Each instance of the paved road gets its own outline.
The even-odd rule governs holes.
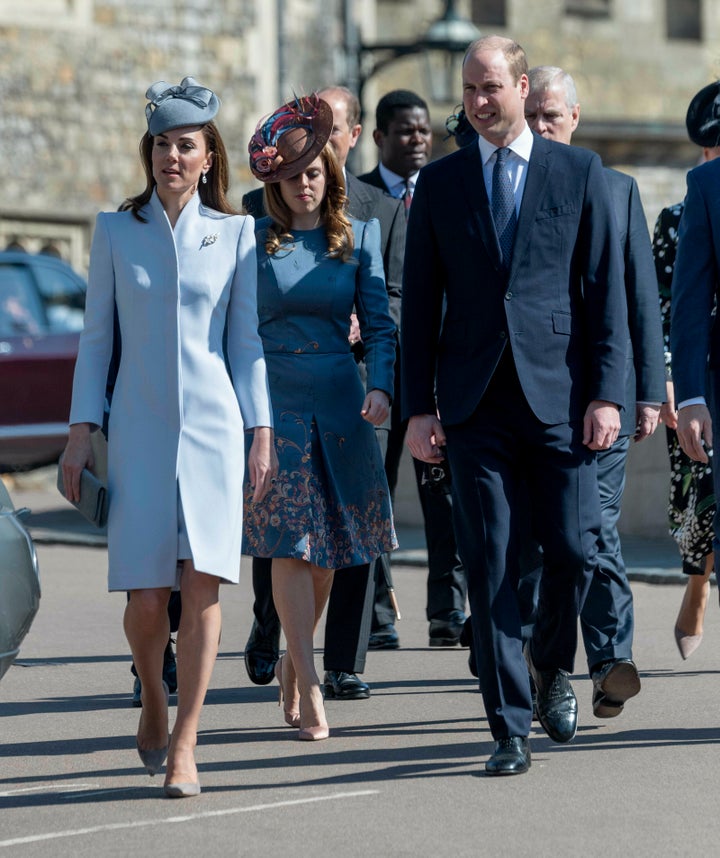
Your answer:
[[[715,854],[720,835],[715,804],[720,758],[718,716],[720,625],[714,589],[702,646],[688,663],[680,661],[671,632],[681,593],[680,587],[634,582],[637,618],[636,653],[644,689],[617,720],[599,721],[590,713],[591,688],[579,657],[574,685],[580,702],[580,725],[576,739],[566,747],[552,744],[538,727],[532,737],[533,765],[528,775],[498,780],[482,775],[491,740],[475,684],[466,669],[466,651],[428,648],[423,566],[396,565],[395,582],[403,614],[400,651],[370,653],[365,677],[373,687],[369,701],[327,703],[331,740],[308,746],[284,726],[277,705],[277,686],[253,687],[245,674],[241,653],[250,625],[249,568],[245,565],[240,586],[223,588],[224,629],[221,651],[203,715],[198,757],[203,793],[199,798],[175,803],[161,797],[161,781],[142,774],[133,745],[138,713],[129,706],[131,675],[121,623],[124,595],[106,593],[104,546],[38,543],[43,589],[42,606],[17,662],[0,682],[2,741],[0,748],[0,853],[15,856],[278,856],[654,856]],[[40,516],[44,489],[25,487],[12,491],[17,506],[34,504]]]

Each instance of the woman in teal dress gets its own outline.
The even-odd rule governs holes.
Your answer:
[[[377,221],[363,222],[347,217],[343,173],[327,140],[332,128],[332,112],[326,103],[314,96],[297,99],[262,122],[250,143],[251,168],[265,184],[265,207],[270,216],[256,222],[259,330],[265,352],[275,423],[276,446],[280,464],[277,479],[264,501],[252,503],[248,485],[244,551],[256,557],[272,557],[273,596],[287,641],[287,653],[276,665],[288,725],[299,727],[299,739],[316,740],[329,736],[313,654],[313,635],[329,595],[334,571],[368,562],[397,547],[385,471],[373,427],[385,421],[391,402],[396,329],[389,314]],[[357,312],[364,342],[368,393],[364,389],[348,340],[351,312]]]

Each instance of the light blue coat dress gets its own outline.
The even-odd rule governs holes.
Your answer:
[[[108,541],[110,590],[175,586],[178,554],[179,497],[195,568],[233,582],[238,582],[241,551],[245,428],[273,425],[266,370],[256,311],[256,260],[253,218],[220,214],[203,206],[196,194],[184,208],[173,230],[156,193],[141,213],[148,223],[141,223],[129,212],[99,214],[92,245],[85,322],[76,365],[70,421],[102,424],[108,367],[112,356],[114,306],[117,310],[121,334],[122,354],[110,412],[108,436],[108,480],[110,499]],[[227,361],[233,378],[228,373],[222,344],[227,323]]]

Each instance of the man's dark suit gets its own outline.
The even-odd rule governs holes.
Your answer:
[[[529,735],[532,709],[528,672],[522,657],[521,624],[516,594],[519,539],[525,482],[546,559],[531,650],[537,670],[572,670],[577,640],[577,617],[595,557],[600,514],[594,454],[582,443],[583,419],[590,401],[625,402],[627,315],[617,230],[599,159],[594,153],[534,136],[509,272],[503,268],[477,146],[470,145],[421,170],[409,219],[403,289],[402,390],[404,416],[433,415],[437,405],[447,440],[447,454],[452,474],[458,548],[467,573],[479,672],[489,726],[495,739]]]
[[[428,557],[427,604],[427,619],[448,619],[454,614],[464,614],[467,591],[465,573],[457,554],[452,515],[452,500],[450,492],[422,483],[424,464],[413,458],[418,494],[422,510]],[[390,488],[393,493],[397,483],[399,465],[404,445],[405,426],[401,411],[401,358],[399,350],[395,368],[395,397],[392,408],[391,422],[386,459],[386,472]],[[382,580],[377,580],[373,621],[374,628],[393,622],[394,616],[387,589]],[[373,170],[361,176],[360,180],[388,192],[378,165]]]
[[[651,241],[636,181],[623,173],[606,168],[604,172],[611,194],[624,260],[624,278],[627,301],[629,334],[626,395],[619,437],[609,450],[599,451],[597,455],[598,480],[602,512],[602,523],[598,546],[598,569],[592,580],[581,614],[581,627],[589,670],[608,660],[632,657],[634,622],[632,594],[625,570],[617,528],[625,479],[625,466],[630,440],[636,429],[636,402],[661,403],[665,400],[665,372],[661,322]]]
[[[717,450],[720,433],[720,326],[715,308],[720,300],[720,159],[714,159],[691,170],[687,177],[687,194],[678,232],[678,248],[672,284],[671,337],[672,371],[676,402],[679,406],[687,400],[704,397],[712,418],[713,443]],[[714,546],[716,569],[720,560],[720,504],[714,516]],[[712,470],[716,496],[720,498],[720,468],[714,460]]]
[[[637,184],[631,176],[605,167],[604,173],[611,195],[624,262],[624,279],[628,310],[628,353],[625,407],[621,415],[621,428],[618,438],[611,448],[597,452],[597,464],[602,520],[598,543],[598,567],[592,578],[581,614],[581,628],[589,671],[606,661],[632,658],[634,619],[632,592],[627,577],[617,528],[625,482],[625,468],[630,439],[636,428],[636,402],[659,403],[665,401],[665,373],[661,323],[651,242]],[[523,578],[523,588],[536,587],[539,577],[539,568]],[[524,625],[532,625],[531,617],[524,617]]]
[[[372,614],[374,583],[370,574],[370,566],[366,565],[346,569],[335,575],[327,610],[325,636],[324,669],[358,674],[364,671]],[[349,215],[361,220],[378,219],[381,231],[381,244],[391,316],[398,325],[400,320],[402,270],[405,240],[405,215],[401,203],[346,173]],[[271,560],[254,557],[253,562],[254,613],[261,635],[269,637],[278,623],[271,590]],[[262,189],[257,189],[243,196],[243,205],[248,213],[257,218],[265,215]],[[375,433],[384,456],[387,443],[388,426],[377,428]]]

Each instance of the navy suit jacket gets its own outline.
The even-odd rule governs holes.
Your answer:
[[[436,397],[441,420],[448,425],[464,422],[476,409],[505,347],[511,348],[519,380],[530,408],[542,423],[555,424],[581,419],[590,401],[600,399],[624,405],[627,363],[627,311],[620,248],[611,200],[598,156],[586,150],[535,137],[519,216],[510,272],[504,271],[482,171],[479,148],[473,144],[421,169],[409,217],[403,285],[402,392],[405,417],[436,412]]]
[[[660,310],[651,241],[637,185],[632,177],[606,167],[604,173],[611,194],[624,261],[624,279],[628,310],[629,333],[626,400],[621,419],[621,436],[634,434],[636,423],[635,405],[637,401],[663,403],[666,398],[664,356]]]
[[[381,247],[391,316],[397,327],[400,326],[402,286],[402,273],[405,245],[405,236],[406,222],[403,204],[386,193],[382,193],[347,172],[348,213],[355,219],[366,221],[376,217],[380,223],[381,239]],[[242,199],[243,206],[248,213],[257,219],[266,215],[263,202],[263,189],[259,188],[248,193]]]
[[[695,167],[687,175],[687,193],[679,228],[678,247],[672,285],[670,346],[672,357],[672,370],[676,402],[708,394],[706,389],[708,362],[713,370],[720,370],[720,334],[717,315],[713,314],[713,306],[720,296],[718,288],[720,255],[720,158]]]

